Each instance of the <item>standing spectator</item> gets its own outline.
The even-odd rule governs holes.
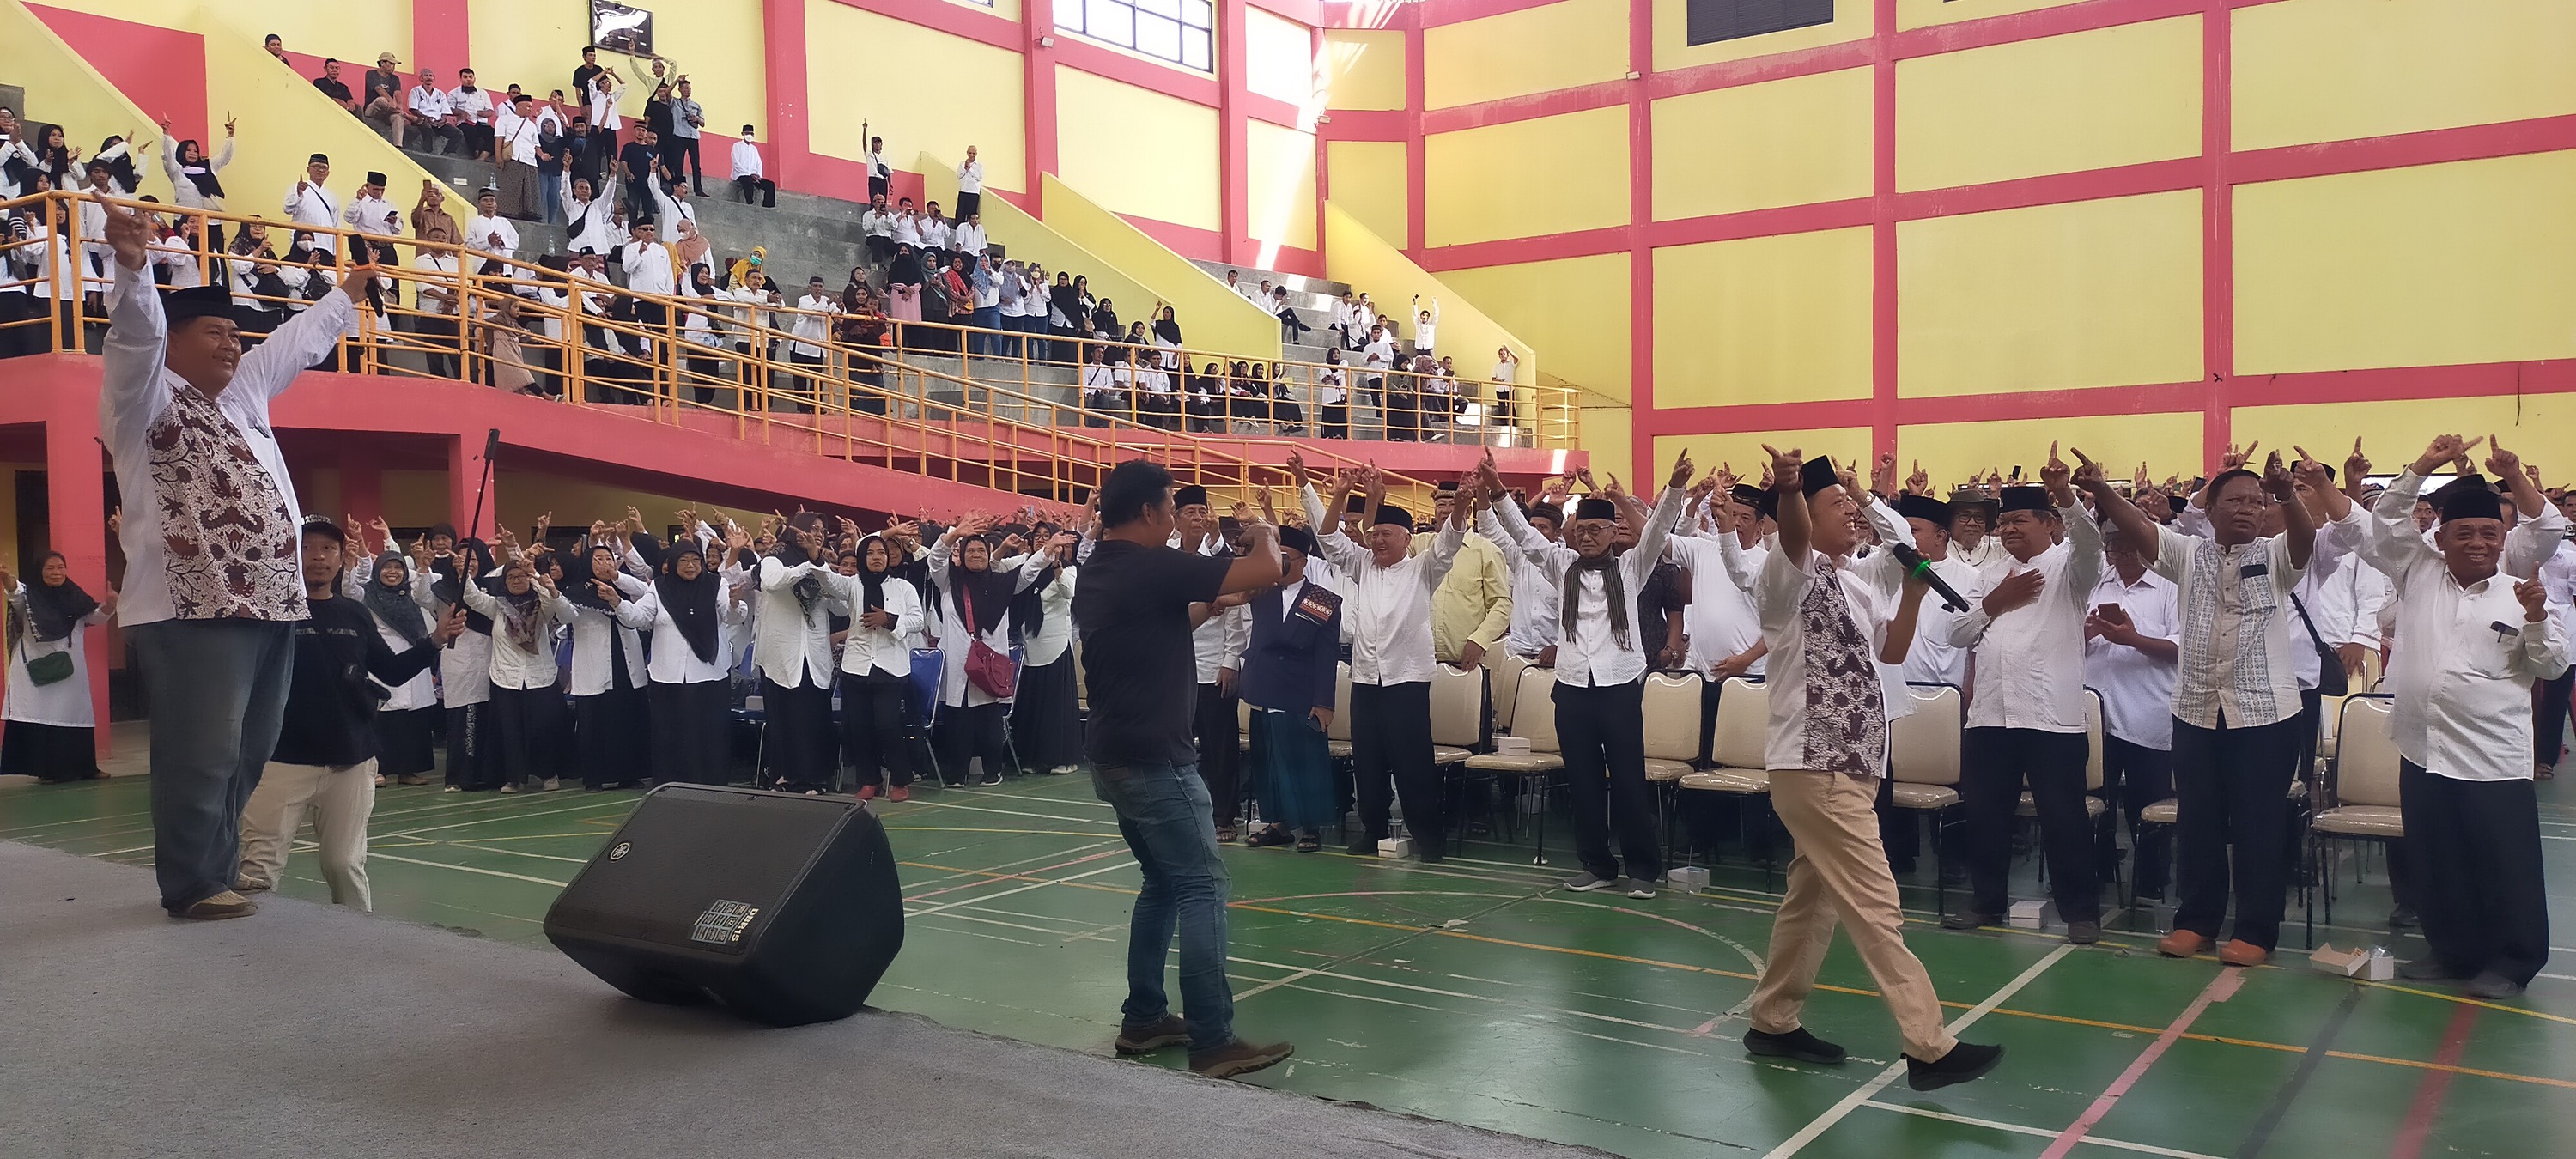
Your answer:
[[[376,66],[363,76],[359,109],[361,118],[383,135],[398,149],[404,146],[406,122],[402,93],[402,79],[396,68],[399,60],[388,51],[379,55]]]
[[[424,68],[417,75],[417,82],[410,91],[402,119],[404,129],[395,136],[399,147],[406,135],[412,142],[408,147],[417,152],[442,155],[453,154],[463,147],[463,139],[448,94],[436,85],[434,71]]]
[[[666,164],[669,159],[669,149],[675,134],[675,121],[672,104],[673,93],[671,84],[667,81],[656,84],[648,97],[642,124],[653,132],[657,145],[657,154]]]
[[[389,239],[401,236],[402,214],[385,198],[387,177],[380,172],[370,171],[357,194],[349,203],[343,214],[344,221],[372,243],[372,255],[363,252],[350,255],[353,262],[391,265],[399,261]]]
[[[872,201],[882,200],[891,196],[890,184],[891,170],[884,158],[882,137],[868,135],[867,124],[863,122],[862,135],[866,137],[868,144],[862,160],[868,179],[869,194]]]
[[[974,218],[980,212],[980,200],[984,170],[978,158],[978,148],[970,144],[966,150],[964,159],[958,167],[957,174],[959,191],[956,203],[956,216],[960,221]]]
[[[639,222],[652,219],[654,207],[651,182],[659,164],[659,157],[650,128],[639,127],[634,138],[617,152],[616,175],[625,194],[624,201],[631,219]],[[614,126],[603,124],[604,129],[613,134]]]
[[[599,131],[613,138],[623,127],[618,105],[622,92],[622,79],[613,67],[603,67],[591,77],[586,95],[592,122]]]
[[[584,46],[581,52],[582,64],[572,72],[572,92],[586,101],[591,90],[593,78],[605,69],[597,62],[598,46],[594,44]]]
[[[100,777],[96,760],[96,709],[87,670],[86,628],[110,621],[116,613],[117,592],[111,587],[104,602],[94,599],[70,578],[66,556],[48,551],[42,562],[37,584],[20,585],[5,566],[0,566],[0,591],[7,595],[8,668],[5,730],[0,728],[0,775],[28,775],[50,784]]]
[[[129,563],[121,622],[136,653],[152,713],[151,786],[161,904],[174,916],[208,919],[248,916],[256,906],[232,890],[242,808],[278,738],[291,664],[294,622],[309,617],[298,561],[300,514],[268,413],[270,401],[356,327],[356,301],[372,281],[373,267],[355,267],[342,292],[308,309],[248,356],[240,356],[227,293],[210,287],[159,296],[146,279],[147,216],[102,206],[115,268],[100,424],[125,497],[136,500],[138,517],[117,529]]]
[[[326,59],[323,66],[323,75],[312,80],[314,87],[350,113],[355,114],[360,113],[360,106],[349,88],[341,79],[341,63],[336,59]]]
[[[501,215],[522,220],[538,220],[541,208],[538,196],[541,131],[534,114],[534,99],[524,94],[518,98],[509,114],[496,127],[495,146],[497,153]]]
[[[1318,410],[1318,437],[1347,440],[1352,436],[1347,391],[1340,349],[1326,351],[1325,368],[1318,375],[1313,386],[1313,397]]]
[[[438,247],[455,244],[455,237],[449,225],[431,221],[417,236],[425,245],[417,247],[414,265],[420,272],[416,298],[417,315],[409,319],[426,344],[426,369],[432,377],[453,378],[459,377],[458,336],[459,261],[455,252]]]
[[[972,262],[969,285],[973,306],[970,323],[978,329],[972,345],[977,354],[1000,355],[1002,343],[998,335],[989,332],[1001,328],[1000,307],[1001,284],[999,275],[979,252],[972,255],[960,254],[960,261]]]
[[[559,224],[563,222],[563,189],[572,139],[567,127],[551,104],[541,105],[538,117],[537,176],[541,221]]]
[[[286,193],[282,210],[294,224],[314,228],[313,247],[327,253],[336,253],[336,235],[322,231],[337,228],[340,222],[338,200],[324,187],[331,170],[329,158],[320,152],[309,156],[306,172]]]
[[[592,129],[586,112],[576,110],[571,120],[565,147],[566,173],[572,177],[586,180],[595,190],[603,189],[611,158],[613,141]]]
[[[697,196],[705,197],[703,164],[700,154],[700,135],[705,123],[703,106],[692,97],[692,83],[683,77],[676,85],[675,98],[670,104],[671,128],[665,147],[666,165],[675,183],[686,171]]]
[[[751,204],[755,193],[760,194],[763,208],[775,208],[776,184],[766,176],[761,154],[753,142],[754,126],[746,123],[743,127],[742,136],[731,148],[730,177],[744,203]],[[879,235],[873,225],[867,225],[867,243],[873,257],[876,249]],[[881,215],[884,207],[880,201],[869,213]],[[696,145],[692,138],[691,149],[693,155]]]
[[[494,147],[494,105],[490,93],[478,87],[474,70],[470,67],[459,69],[459,85],[447,94],[450,107],[468,158],[475,160],[490,160]]]
[[[789,346],[789,360],[797,366],[821,368],[827,364],[828,337],[834,316],[842,312],[839,302],[827,292],[826,280],[820,274],[809,278],[807,292],[795,302],[798,311],[790,325],[790,334],[795,340]],[[819,370],[790,379],[795,385],[790,388],[790,409],[809,413],[822,396],[823,372]],[[778,400],[773,399],[772,409],[779,409]]]
[[[950,242],[954,251],[972,258],[981,258],[987,250],[987,235],[980,221],[980,212],[966,210],[966,199],[961,196],[961,215],[951,232]]]

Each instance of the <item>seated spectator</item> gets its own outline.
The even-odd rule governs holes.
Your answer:
[[[323,66],[323,75],[314,79],[312,83],[316,89],[353,114],[360,113],[360,106],[350,89],[341,79],[341,63],[336,59],[326,59]]]
[[[478,87],[473,68],[459,69],[459,86],[446,94],[468,158],[475,160],[490,160],[493,154],[495,109],[491,93]]]
[[[730,178],[744,204],[751,204],[755,193],[759,194],[763,208],[775,208],[776,183],[766,177],[762,156],[753,141],[754,125],[745,124],[740,138],[731,149]],[[863,223],[872,257],[876,248],[877,234],[873,226]],[[874,214],[883,212],[881,200],[868,212]],[[694,155],[696,138],[691,138],[689,149]]]
[[[1301,317],[1290,303],[1288,289],[1283,285],[1271,290],[1271,307],[1274,314],[1281,322],[1281,340],[1284,345],[1304,344],[1304,334],[1314,329],[1302,321]]]
[[[397,145],[422,153],[444,155],[456,153],[463,147],[463,138],[448,95],[437,86],[434,71],[424,68],[418,73],[417,82],[410,91],[395,140]]]
[[[379,54],[375,67],[363,76],[359,105],[359,116],[399,149],[405,145],[406,109],[402,99],[402,80],[396,69],[399,60],[389,52]]]
[[[278,62],[292,68],[292,63],[286,55],[282,45],[282,39],[279,34],[271,33],[265,36],[263,43],[264,50]]]

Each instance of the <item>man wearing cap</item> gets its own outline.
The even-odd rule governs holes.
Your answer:
[[[535,114],[536,100],[522,93],[495,122],[494,133],[501,215],[522,220],[539,220],[541,216],[538,191],[540,152],[543,130]]]
[[[1898,497],[1896,507],[1912,535],[1912,544],[1933,571],[1958,592],[1973,599],[1983,592],[1977,569],[1954,555],[1952,526],[1959,516],[1953,504],[1910,490]],[[1922,609],[1916,637],[1903,665],[1903,678],[1909,683],[1943,683],[1967,689],[1969,650],[1952,643],[1949,636],[1952,625],[1961,615],[1936,601]]]
[[[403,215],[386,197],[387,178],[382,172],[369,171],[365,176],[365,181],[342,213],[345,222],[356,229],[372,249],[374,263],[389,265],[398,261],[391,239],[402,237]],[[352,260],[364,260],[367,254],[352,254]]]
[[[1434,766],[1430,725],[1430,682],[1435,670],[1431,627],[1432,595],[1454,563],[1464,539],[1462,507],[1452,505],[1452,522],[1442,527],[1426,552],[1408,555],[1414,528],[1408,512],[1384,502],[1384,478],[1376,467],[1338,473],[1328,506],[1313,487],[1300,457],[1288,459],[1311,525],[1326,526],[1326,513],[1341,508],[1356,488],[1365,494],[1371,520],[1364,547],[1339,529],[1319,538],[1322,549],[1351,582],[1343,612],[1351,627],[1351,734],[1355,789],[1365,830],[1350,851],[1373,856],[1379,841],[1389,836],[1390,777],[1418,854],[1427,864],[1441,861],[1445,827],[1440,783]]]
[[[1576,822],[1576,850],[1583,869],[1563,885],[1576,893],[1621,888],[1630,898],[1652,898],[1663,868],[1654,793],[1646,781],[1642,700],[1651,647],[1637,603],[1648,579],[1661,560],[1668,535],[1680,516],[1693,469],[1687,450],[1678,457],[1665,490],[1650,513],[1640,508],[1626,512],[1640,527],[1636,545],[1622,555],[1612,550],[1621,525],[1621,502],[1637,505],[1620,492],[1579,499],[1563,545],[1552,542],[1531,528],[1505,494],[1488,447],[1475,476],[1506,536],[1536,568],[1557,578],[1560,615],[1552,707]],[[1625,859],[1625,881],[1610,842],[1614,827]]]
[[[1949,643],[1974,650],[1973,680],[1963,741],[1961,792],[1968,823],[1966,858],[1971,886],[1970,907],[1943,917],[1945,928],[1967,929],[2001,924],[2008,907],[2008,877],[2014,819],[2025,782],[2036,806],[2050,884],[2069,943],[2084,945],[2100,940],[2100,901],[2085,783],[2089,727],[2083,664],[2086,616],[2102,563],[2101,530],[2069,484],[2072,473],[2053,445],[2038,486],[2004,487],[1995,536],[2013,561],[1949,627]]]
[[[174,916],[203,919],[246,916],[256,908],[233,890],[241,813],[277,740],[292,667],[293,623],[310,615],[298,559],[300,511],[269,417],[270,401],[356,327],[355,302],[373,280],[373,266],[352,268],[340,289],[278,327],[254,352],[241,353],[227,292],[212,286],[157,295],[146,271],[151,228],[148,215],[102,205],[114,266],[100,405],[101,429],[130,512],[121,523],[120,542],[128,560],[119,619],[136,654],[151,715],[151,789],[156,871],[163,907]]]
[[[2399,787],[2410,866],[2429,955],[2400,966],[2400,976],[2414,980],[2465,979],[2467,994],[2491,1002],[2520,996],[2549,954],[2548,908],[2531,756],[2531,689],[2570,668],[2569,641],[2541,582],[2509,573],[2505,501],[2474,475],[2462,476],[2436,493],[2436,545],[2427,547],[2412,526],[2411,511],[2428,474],[2473,447],[2456,435],[2441,435],[2385,492],[2374,507],[2363,556],[2394,582],[2399,627],[2388,673],[2393,713],[2389,728],[2401,756]],[[2528,469],[2491,439],[2487,468],[2511,486],[2516,507],[2540,510],[2521,524],[2551,552],[2567,533],[2567,518],[2545,502]]]
[[[375,67],[363,75],[358,115],[398,148],[403,147],[405,126],[404,107],[401,100],[402,78],[396,70],[398,59],[389,52],[379,54]]]
[[[338,199],[325,186],[331,171],[329,157],[319,152],[310,155],[305,173],[287,190],[282,209],[295,227],[313,230],[315,249],[337,254],[338,234],[331,232],[341,227]]]
[[[2288,882],[2286,832],[2289,786],[2297,772],[2301,710],[2295,656],[2309,645],[2289,601],[2315,549],[2318,530],[2277,451],[2260,475],[2238,466],[2219,473],[2206,488],[2211,534],[2206,538],[2159,526],[2107,483],[2100,470],[2078,451],[2076,483],[2094,495],[2096,513],[2155,560],[2155,571],[2177,585],[2182,637],[2173,703],[2178,903],[2174,930],[2157,943],[2160,954],[2189,958],[2214,945],[2234,893],[2234,935],[2217,954],[2225,965],[2250,966],[2266,961],[2277,942]],[[2261,535],[2273,503],[2286,531]]]
[[[1251,749],[1261,758],[1253,764],[1265,774],[1257,792],[1269,827],[1246,838],[1247,846],[1262,847],[1294,843],[1300,853],[1320,850],[1320,829],[1333,822],[1331,765],[1327,742],[1336,706],[1336,672],[1343,598],[1307,580],[1305,568],[1321,549],[1310,530],[1294,525],[1278,529],[1284,571],[1279,585],[1256,593],[1247,608],[1248,636],[1240,685],[1242,698],[1252,704]]]
[[[505,216],[500,191],[493,187],[487,186],[480,190],[476,199],[476,212],[469,220],[462,235],[463,243],[469,248],[505,257],[514,256],[520,245],[520,236],[514,224]]]
[[[339,590],[346,536],[341,526],[319,515],[303,521],[301,571],[310,617],[293,625],[293,670],[275,750],[244,806],[237,892],[270,890],[281,875],[293,835],[311,809],[322,872],[336,904],[368,912],[372,903],[366,870],[367,825],[376,794],[377,742],[374,723],[382,692],[373,681],[397,688],[438,662],[444,645],[463,630],[463,612],[451,611],[431,633],[399,654],[387,643],[367,605]]]
[[[1219,607],[1192,632],[1196,688],[1192,731],[1198,748],[1200,773],[1209,790],[1213,824],[1220,841],[1233,841],[1243,799],[1238,731],[1238,689],[1250,632],[1249,606]],[[1228,558],[1232,556],[1204,486],[1186,484],[1172,491],[1177,524],[1169,546],[1201,557]]]
[[[1960,1043],[1950,1034],[1928,974],[1904,943],[1898,893],[1881,843],[1875,804],[1886,765],[1887,726],[1879,665],[1908,650],[1927,586],[1884,551],[1854,560],[1863,511],[1886,538],[1904,534],[1891,511],[1854,493],[1823,456],[1807,461],[1796,447],[1784,452],[1768,448],[1778,505],[1778,546],[1763,561],[1757,594],[1769,651],[1767,765],[1771,800],[1796,849],[1759,980],[1752,995],[1744,1043],[1749,1053],[1827,1064],[1843,1062],[1845,1050],[1803,1028],[1800,1017],[1837,924],[1843,928],[1898,1023],[1911,1088],[1929,1091],[1982,1076],[2000,1061],[2002,1046]]]
[[[763,161],[757,146],[753,142],[755,126],[745,124],[740,138],[732,147],[730,157],[730,178],[745,205],[752,203],[755,193],[760,195],[763,208],[775,208],[776,183],[766,177]],[[868,235],[873,250],[876,234],[872,232]],[[882,208],[869,211],[881,215]]]
[[[1559,576],[1552,576],[1506,534],[1494,508],[1501,504],[1490,504],[1476,515],[1477,532],[1500,547],[1512,578],[1512,622],[1503,642],[1506,653],[1533,662],[1557,643],[1559,629],[1557,591]],[[1509,501],[1519,509],[1525,524],[1551,544],[1561,542],[1564,513],[1560,506],[1546,502],[1527,503],[1515,496]]]
[[[2103,698],[2103,792],[2127,817],[2135,856],[2130,879],[2135,897],[2161,900],[2166,894],[2171,864],[2171,838],[2166,826],[2145,827],[2142,814],[2147,806],[2172,797],[2172,696],[2180,650],[2180,624],[2174,583],[2150,569],[2152,560],[2115,527],[2104,529],[2105,570],[2090,597],[2085,626],[2085,680]],[[2104,824],[2097,838],[2096,863],[2104,875],[2116,875],[2120,863],[2113,825]]]
[[[1512,623],[1513,587],[1509,565],[1495,542],[1480,535],[1465,537],[1457,560],[1434,594],[1432,624],[1435,659],[1465,670],[1475,670],[1489,653],[1500,646]],[[1456,481],[1439,482],[1433,498],[1435,528],[1455,522],[1470,523],[1473,519],[1453,519],[1453,508],[1460,498]],[[1415,534],[1409,551],[1416,553],[1427,550],[1435,535],[1427,530]]]

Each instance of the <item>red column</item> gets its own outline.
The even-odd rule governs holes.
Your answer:
[[[458,527],[460,536],[479,538],[489,541],[497,522],[494,511],[498,501],[496,489],[487,490],[482,487],[485,468],[486,433],[481,431],[459,432],[450,447],[449,462],[451,517]],[[475,515],[478,491],[482,492],[480,519]]]
[[[1873,300],[1873,385],[1871,415],[1873,454],[1894,453],[1896,445],[1896,414],[1899,391],[1898,342],[1899,305],[1896,188],[1896,0],[1875,0],[1873,48]],[[1869,464],[1858,464],[1855,468],[1866,474]]]
[[[1043,218],[1043,174],[1057,172],[1059,142],[1054,54],[1050,46],[1054,34],[1053,0],[1022,0],[1022,57],[1024,64],[1024,147],[1026,210]]]
[[[469,0],[413,0],[413,59],[405,62],[415,74],[424,65],[451,79],[459,68],[472,65]]]
[[[1637,479],[1652,480],[1661,465],[1655,461],[1653,431],[1662,424],[1644,421],[1653,410],[1655,393],[1655,290],[1654,253],[1646,235],[1652,222],[1653,136],[1651,114],[1651,93],[1647,79],[1653,72],[1654,0],[1629,0],[1629,50],[1632,79],[1628,84],[1626,98],[1629,122],[1630,186],[1627,243],[1630,262],[1631,329],[1631,411],[1633,470]]]
[[[57,393],[58,404],[44,425],[51,549],[65,554],[71,578],[89,592],[102,596],[108,589],[105,467],[95,400],[74,390]],[[108,676],[112,655],[109,630],[89,631],[85,663],[92,699],[102,726],[107,722]],[[110,754],[110,728],[96,729],[97,754],[103,758]]]
[[[767,141],[770,176],[781,188],[804,188],[811,181],[810,136],[807,118],[808,82],[805,47],[805,6],[802,0],[763,0],[764,61],[767,71],[768,118],[760,128]]]
[[[2233,375],[2233,266],[2231,149],[2231,5],[2225,0],[2210,0],[2203,13],[2204,49],[2204,122],[2203,126],[2204,198],[2203,292],[2204,366],[2203,374],[2204,470],[2213,471],[2233,440],[2230,380]]]
[[[1254,252],[1249,237],[1248,178],[1248,131],[1244,99],[1248,90],[1246,8],[1245,0],[1219,0],[1216,6],[1215,51],[1219,85],[1219,127],[1221,222],[1221,260],[1233,263]]]
[[[1426,213],[1427,146],[1423,116],[1427,93],[1424,72],[1425,54],[1420,4],[1408,4],[1396,11],[1393,24],[1405,33],[1406,100],[1404,138],[1410,143],[1407,152],[1407,236],[1398,240],[1398,247],[1418,262],[1427,246]]]

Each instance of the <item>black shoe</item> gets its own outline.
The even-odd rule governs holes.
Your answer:
[[[1954,930],[1969,930],[1989,926],[1999,926],[2005,924],[2004,915],[1974,911],[1958,911],[1944,916],[1941,921],[1942,928]]]
[[[980,781],[975,782],[980,787],[994,787],[1003,784],[1003,776],[998,772],[986,772]]]
[[[1903,877],[1913,875],[1917,869],[1917,862],[1915,858],[1908,857],[1899,859],[1891,858],[1890,863],[1890,871],[1893,876]]]
[[[1253,834],[1244,841],[1245,846],[1252,848],[1263,848],[1288,845],[1295,839],[1283,827],[1273,826]]]
[[[2469,996],[2488,1001],[2501,1001],[2519,997],[2525,993],[2525,987],[2493,970],[2481,972],[2462,988]]]
[[[2091,945],[2099,941],[2101,934],[2101,926],[2099,921],[2072,921],[2067,923],[2066,942],[2073,945]]]
[[[1994,1069],[2005,1052],[2001,1044],[1983,1045],[1960,1042],[1939,1060],[1927,1063],[1910,1055],[1905,1056],[1909,1088],[1919,1092],[1930,1091],[1980,1078]]]
[[[1147,1024],[1122,1027],[1113,1045],[1116,1054],[1123,1056],[1141,1055],[1175,1046],[1185,1045],[1188,1040],[1188,1025],[1181,1017],[1167,1013],[1159,1019]]]
[[[2401,962],[2396,968],[2395,973],[2398,978],[2411,981],[2435,981],[2452,980],[2464,977],[2437,958],[2427,957]]]
[[[1847,1056],[1844,1048],[1816,1036],[1801,1026],[1790,1032],[1777,1034],[1748,1029],[1741,1040],[1747,1051],[1754,1055],[1772,1057],[1788,1057],[1801,1061],[1820,1064],[1841,1064]]]

